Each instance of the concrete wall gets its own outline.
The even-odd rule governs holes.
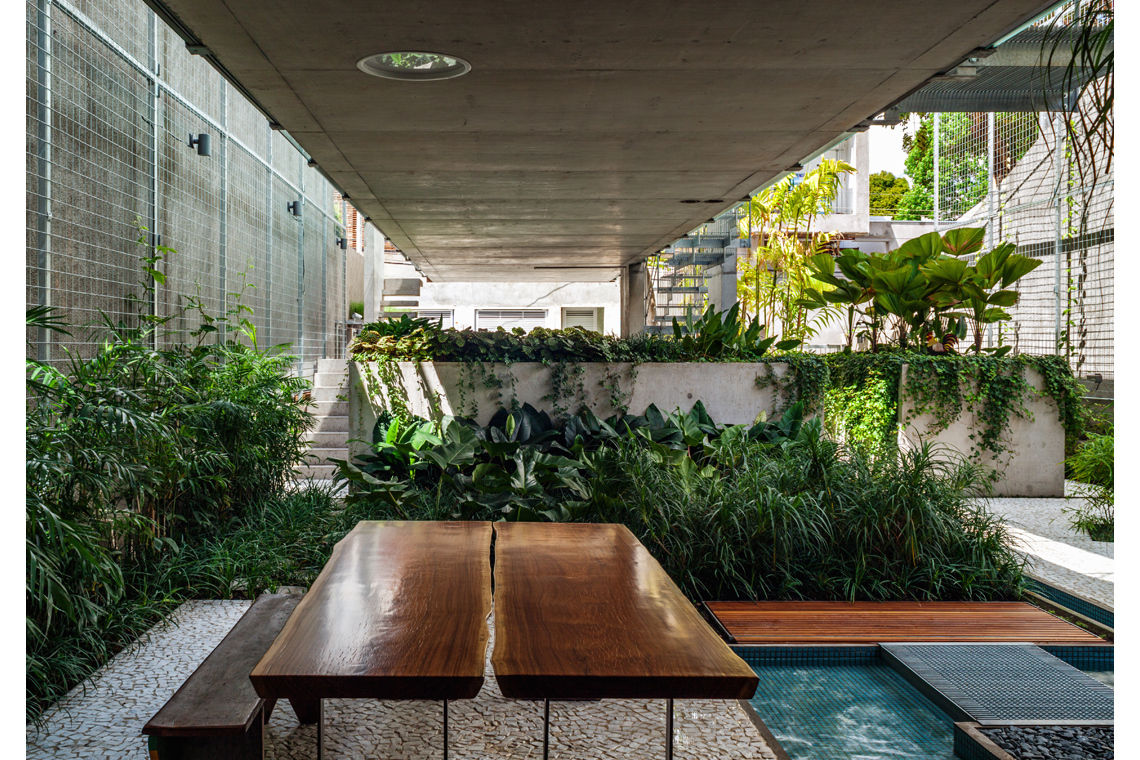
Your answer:
[[[364,302],[364,256],[362,252],[349,248],[346,252],[346,294],[348,303]]]
[[[616,280],[612,282],[428,282],[422,286],[417,309],[453,309],[456,329],[474,328],[476,309],[543,309],[547,311],[545,326],[551,328],[562,328],[562,307],[603,307],[604,333],[621,334],[621,310],[620,283]]]
[[[980,462],[998,473],[998,479],[994,486],[994,496],[1023,497],[1064,497],[1065,431],[1059,419],[1057,406],[1050,397],[1034,395],[1026,403],[1031,415],[1029,419],[1013,418],[1005,440],[1010,450],[995,458],[989,451],[975,454]],[[932,434],[933,416],[924,414],[913,417],[915,404],[906,398],[906,369],[905,365],[900,380],[899,419],[908,421],[899,433],[900,446],[911,447],[923,439],[947,446],[958,452],[969,456],[974,449],[970,434],[979,427],[978,416],[968,409],[944,430]],[[1027,370],[1027,380],[1038,392],[1044,388],[1043,378],[1034,370]]]
[[[501,406],[526,403],[555,415],[574,411],[585,405],[601,418],[618,412],[614,402],[626,405],[629,413],[642,414],[652,403],[665,413],[679,408],[687,412],[699,399],[717,424],[752,424],[763,414],[771,416],[782,410],[783,404],[772,387],[759,387],[756,379],[768,377],[769,371],[781,378],[787,371],[787,365],[760,363],[667,363],[634,365],[626,363],[585,363],[568,366],[562,380],[563,390],[557,403],[551,397],[556,368],[539,363],[493,364],[482,365],[444,362],[398,362],[396,379],[390,385],[382,382],[375,362],[350,362],[350,438],[370,440],[378,411],[391,407],[393,394],[417,417],[432,418],[448,415],[470,416],[485,425]],[[364,450],[360,444],[354,444],[353,457]],[[488,379],[497,387],[487,388]]]

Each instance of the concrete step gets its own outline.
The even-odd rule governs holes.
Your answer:
[[[348,455],[347,447],[311,447],[307,453],[307,461],[318,463],[326,463],[330,458],[343,459],[347,459]]]
[[[309,434],[332,433],[338,433],[346,436],[349,431],[349,419],[347,415],[341,416],[333,416],[317,417],[314,421],[313,427],[310,429]]]
[[[314,447],[326,447],[347,449],[348,430],[343,431],[311,431],[304,434],[304,440],[311,441]]]
[[[348,404],[347,400],[342,401],[336,400],[315,400],[308,405],[308,409],[312,414],[322,417],[330,417],[343,416],[347,417],[348,413]]]
[[[337,470],[336,466],[331,464],[321,464],[319,465],[309,465],[295,468],[295,472],[298,478],[303,479],[313,478],[318,479],[329,480],[333,479]]]
[[[316,371],[318,374],[323,373],[332,373],[343,374],[347,372],[347,360],[342,358],[323,358],[316,361]]]
[[[311,399],[315,401],[347,401],[347,388],[338,386],[326,387],[317,386],[311,389],[310,394]]]
[[[342,386],[347,384],[347,372],[342,373],[319,373],[313,377],[313,385],[317,387],[332,386]]]

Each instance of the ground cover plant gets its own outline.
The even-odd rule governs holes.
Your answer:
[[[643,415],[617,415],[603,421],[588,412],[557,421],[531,407],[501,411],[485,428],[463,419],[446,418],[440,422],[389,417],[377,421],[371,453],[354,462],[339,462],[339,479],[350,484],[347,508],[394,519],[482,519],[618,522],[627,525],[692,599],[1016,599],[1021,589],[1021,560],[1010,550],[1002,523],[968,499],[982,483],[977,467],[941,457],[930,447],[873,458],[827,439],[818,420],[803,421],[802,407],[793,406],[781,418],[749,426],[718,426],[699,403],[691,411],[666,414],[652,407]]]
[[[204,318],[188,343],[168,341],[163,334],[168,318],[151,314],[151,285],[161,277],[157,265],[166,250],[143,257],[145,278],[127,316],[92,327],[70,326],[49,308],[30,309],[27,315],[28,331],[93,331],[95,349],[88,355],[69,355],[64,363],[27,362],[26,469],[26,570],[27,711],[30,719],[185,598],[201,593],[230,595],[251,590],[175,581],[164,568],[177,557],[203,556],[195,549],[262,511],[293,499],[285,490],[308,447],[302,436],[310,417],[298,395],[306,383],[292,375],[293,359],[282,347],[263,349],[237,293],[226,316],[205,315],[193,298],[186,307]]]

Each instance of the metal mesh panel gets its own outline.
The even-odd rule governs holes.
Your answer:
[[[216,122],[221,122],[223,100],[223,78],[203,58],[189,54],[183,40],[170,28],[163,26],[160,31],[161,49],[162,77],[172,91]]]
[[[1090,147],[1079,134],[1075,142],[1067,133],[1065,121],[1073,115],[1045,113],[951,113],[934,115],[939,128],[935,203],[940,228],[987,225],[989,246],[1001,241],[1013,241],[1021,254],[1040,259],[1043,264],[1019,281],[1020,302],[1010,310],[1013,320],[990,328],[985,345],[1012,345],[1020,353],[1065,355],[1078,377],[1114,377],[1113,346],[1114,241],[1113,180],[1104,144],[1094,141]]]
[[[95,27],[103,31],[112,42],[136,60],[148,65],[153,54],[151,37],[153,13],[142,3],[125,3],[118,0],[74,0],[70,6],[77,13],[82,15]]]
[[[270,292],[269,317],[271,345],[290,343],[294,355],[301,356],[300,324],[299,311],[301,302],[300,281],[302,264],[301,259],[301,220],[285,211],[285,202],[296,196],[296,191],[275,175],[272,181],[272,201],[269,215],[272,227],[272,261],[269,273],[272,284]]]
[[[182,339],[201,322],[196,313],[181,313],[192,295],[215,317],[234,305],[228,294],[241,292],[262,346],[288,342],[300,356],[303,326],[305,359],[344,355],[341,319],[346,308],[343,252],[336,248],[332,186],[281,133],[272,131],[266,119],[202,60],[191,55],[175,33],[158,22],[142,0],[29,0],[27,4],[26,126],[27,232],[26,303],[58,306],[74,324],[99,323],[103,312],[115,321],[135,312],[129,295],[142,295],[140,257],[150,249],[138,244],[140,223],[173,251],[162,265],[167,278],[153,305],[161,315],[177,315],[165,340]],[[31,351],[43,359],[66,358],[57,342],[80,351],[100,334],[77,331],[72,338],[33,333]],[[204,156],[187,143],[190,134],[210,134],[211,152]],[[302,218],[288,212],[286,202],[305,199]]]
[[[226,117],[226,127],[230,136],[241,143],[243,147],[262,161],[267,157],[270,131],[265,118],[255,106],[243,97],[232,87],[227,84]]]
[[[188,304],[187,296],[198,299],[208,314],[217,315],[224,313],[224,264],[220,250],[222,230],[222,164],[212,156],[201,156],[187,144],[187,134],[213,131],[202,118],[171,98],[163,98],[163,128],[160,144],[160,203],[159,228],[163,245],[174,249],[164,263],[167,285],[160,294],[159,309],[162,315],[181,315],[169,323],[173,331],[171,339],[182,338],[201,323],[194,311],[183,312],[182,308]]]
[[[252,309],[252,314],[242,313],[256,326],[259,345],[267,339],[269,331],[268,316],[268,297],[271,291],[271,282],[268,273],[266,238],[269,221],[266,201],[268,178],[263,165],[255,157],[230,142],[227,146],[227,174],[226,279],[227,294],[240,294],[241,304]]]
[[[139,276],[136,220],[149,218],[151,159],[149,118],[151,106],[147,79],[104,46],[89,46],[84,29],[72,18],[47,3],[28,3],[28,177],[28,303],[56,306],[74,325],[101,323],[101,313],[116,321],[132,311],[126,296],[139,291]],[[55,336],[35,336],[39,357],[62,359],[48,347]],[[69,342],[82,353],[88,338],[85,331],[78,331]]]
[[[304,336],[303,349],[300,355],[305,362],[325,355],[325,310],[324,288],[326,276],[326,219],[312,213],[312,207],[306,207],[311,212],[304,217],[303,274],[303,325]]]

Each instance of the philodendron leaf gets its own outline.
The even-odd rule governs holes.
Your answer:
[[[799,339],[787,339],[779,341],[775,345],[776,349],[780,351],[787,351],[798,347],[803,342]]]

